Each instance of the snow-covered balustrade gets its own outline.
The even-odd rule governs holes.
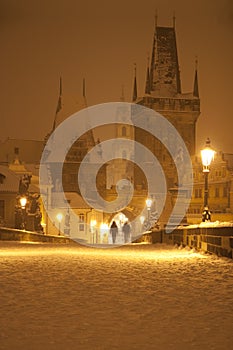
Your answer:
[[[200,250],[222,256],[233,258],[233,223],[209,222],[211,223],[202,223],[198,225],[181,226],[172,232],[170,238],[172,241],[172,243],[182,244]]]
[[[70,243],[71,241],[68,237],[60,236],[46,235],[30,231],[22,230],[17,229],[0,227],[0,241],[11,241],[32,242],[36,242],[57,243]]]

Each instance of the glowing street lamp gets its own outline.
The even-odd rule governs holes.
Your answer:
[[[27,198],[25,197],[21,197],[19,201],[20,201],[20,203],[22,210],[22,228],[25,229],[25,220],[26,210]]]
[[[58,235],[62,234],[61,233],[61,224],[63,217],[62,213],[58,213],[56,217],[58,221],[59,225],[59,231]]]
[[[90,223],[92,235],[93,235],[93,243],[97,243],[98,239],[97,231],[96,229],[97,221],[94,219],[92,219]]]
[[[210,221],[210,214],[208,206],[208,191],[209,191],[208,187],[208,183],[209,167],[213,159],[216,152],[211,148],[210,144],[210,140],[211,139],[207,138],[205,147],[202,151],[201,149],[201,156],[203,168],[203,172],[205,180],[204,187],[204,209],[202,219],[202,221]]]
[[[106,240],[108,233],[109,230],[108,225],[107,223],[101,223],[100,227],[100,231],[101,243],[104,243]]]
[[[152,199],[151,198],[147,198],[146,200],[147,212],[148,226],[149,229],[150,219],[150,214],[152,202]]]
[[[141,225],[143,225],[145,220],[145,216],[140,216],[140,221]]]
[[[94,218],[93,221],[92,219],[90,224],[91,226],[92,227],[94,228],[96,226],[97,222]]]
[[[21,197],[20,200],[20,204],[22,209],[25,209],[27,201],[27,198],[25,197]]]

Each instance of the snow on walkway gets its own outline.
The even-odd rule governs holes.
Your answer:
[[[30,244],[7,242],[0,242],[0,349],[9,350],[56,350],[116,350],[178,349],[219,350],[231,349],[233,345],[233,301],[232,297],[233,283],[233,264],[232,260],[197,253],[184,249],[180,250],[162,245],[134,245],[111,249],[98,249],[68,245]]]

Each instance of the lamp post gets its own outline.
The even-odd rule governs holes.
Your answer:
[[[140,216],[140,221],[141,225],[143,225],[145,220],[145,216]]]
[[[25,197],[21,197],[20,199],[20,203],[22,211],[22,229],[26,230],[25,229],[26,225],[25,224],[25,218],[26,210],[27,198]]]
[[[143,214],[142,216],[139,217],[141,218],[139,218],[141,226],[140,227],[140,232],[143,232],[144,229],[145,217]]]
[[[58,235],[62,234],[61,233],[61,223],[63,216],[61,213],[58,213],[56,217],[58,221],[59,225],[59,230]]]
[[[203,168],[204,180],[204,209],[202,217],[202,221],[204,222],[206,221],[210,221],[210,214],[208,206],[208,196],[209,192],[208,183],[208,179],[209,171],[210,171],[209,167],[213,159],[214,159],[215,151],[211,148],[210,144],[210,140],[208,137],[206,141],[205,147],[202,151],[201,149],[201,156]]]
[[[148,198],[146,199],[147,213],[148,228],[149,230],[150,226],[149,228],[150,225],[150,214],[152,202],[152,199]]]
[[[90,223],[92,235],[93,235],[93,243],[98,243],[98,239],[96,227],[97,221],[94,219],[92,219]]]

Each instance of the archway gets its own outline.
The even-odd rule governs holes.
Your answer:
[[[118,231],[116,239],[116,244],[123,244],[125,243],[124,239],[124,235],[122,229],[123,226],[125,222],[129,221],[129,219],[123,212],[119,212],[112,216],[109,223],[109,228],[113,222],[114,221],[115,221],[118,228]],[[110,232],[109,233],[109,243],[112,243],[112,238]]]

